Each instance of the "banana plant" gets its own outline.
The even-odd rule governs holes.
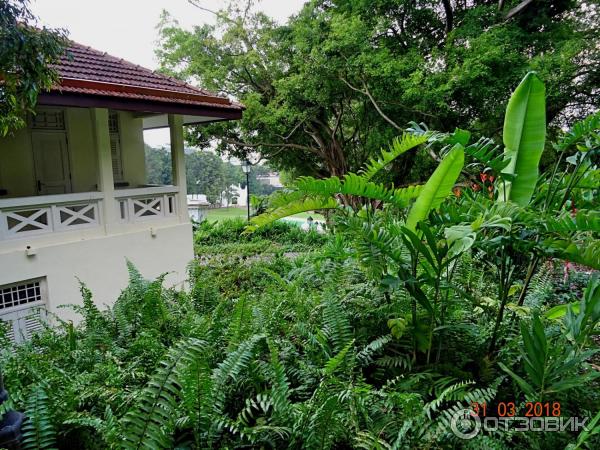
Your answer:
[[[503,132],[503,139],[505,147],[505,160],[510,161],[502,173],[503,182],[500,188],[499,199],[503,201],[512,201],[522,206],[526,205],[530,202],[538,180],[539,172],[538,167],[545,143],[546,125],[545,87],[543,83],[534,72],[530,72],[523,79],[510,98],[506,111]]]

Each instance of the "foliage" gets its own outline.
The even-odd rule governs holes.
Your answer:
[[[355,170],[327,178],[301,177],[270,198],[269,210],[246,224],[243,220],[198,224],[195,235],[198,258],[190,264],[190,292],[164,287],[165,275],[148,281],[129,263],[129,284],[110,308],[100,311],[88,289],[82,285],[82,305],[72,307],[83,318],[77,325],[59,321],[16,348],[0,351],[0,360],[15,407],[27,411],[26,440],[29,447],[88,448],[494,448],[599,448],[598,331],[600,316],[600,281],[593,269],[600,268],[598,166],[600,123],[598,113],[573,125],[553,142],[559,156],[553,165],[541,170],[539,156],[544,102],[526,94],[543,92],[540,79],[529,73],[508,102],[503,153],[487,138],[470,144],[472,133],[457,128],[451,133],[434,132],[415,122],[380,157],[371,157]],[[474,404],[486,404],[490,416],[502,415],[497,403],[513,401],[520,417],[527,401],[560,403],[561,417],[590,417],[590,427],[577,434],[564,430],[543,433],[511,430],[484,431],[467,443],[451,428],[462,415],[480,411]],[[424,185],[396,186],[387,176],[399,159],[419,149],[433,152],[440,162]],[[327,233],[307,232],[277,220],[295,212],[329,208]]]
[[[195,235],[196,253],[202,257],[210,255],[221,258],[229,256],[242,257],[260,254],[280,254],[286,252],[304,252],[319,249],[327,240],[327,236],[321,234],[314,230],[303,231],[300,227],[292,223],[280,221],[267,226],[252,234],[245,233],[246,221],[242,219],[229,219],[218,222],[212,222],[205,221],[198,225]]]
[[[254,2],[230,2],[214,13],[216,23],[185,29],[165,13],[160,25],[161,41],[158,56],[166,73],[199,82],[202,86],[238,99],[247,107],[243,120],[197,127],[186,136],[190,143],[202,144],[215,139],[220,150],[241,155],[257,150],[278,169],[286,169],[298,176],[330,177],[357,171],[395,137],[401,135],[410,120],[425,121],[434,129],[450,132],[457,127],[474,130],[474,134],[498,139],[505,105],[512,89],[527,72],[534,69],[547,84],[549,135],[555,135],[565,124],[581,119],[598,108],[599,53],[598,48],[600,14],[597,3],[588,1],[524,2],[513,0],[494,2],[444,2],[395,0],[315,0],[306,2],[301,11],[281,25],[253,9]],[[422,181],[432,171],[432,163],[424,153],[408,153],[397,161],[387,175],[396,184]],[[553,161],[555,153],[548,147],[543,164]],[[191,2],[205,10],[202,2]]]
[[[45,27],[37,28],[34,22],[35,18],[29,9],[29,0],[0,0],[0,138],[24,126],[27,113],[32,113],[39,93],[50,88],[57,80],[57,75],[52,65],[64,54],[66,41],[66,33],[62,30],[49,29]]]

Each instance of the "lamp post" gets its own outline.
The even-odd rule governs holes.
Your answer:
[[[251,169],[251,164],[249,160],[245,159],[241,164],[242,171],[245,173],[246,177],[246,186],[247,194],[246,198],[247,206],[247,220],[250,221],[250,197],[249,180],[249,176]]]

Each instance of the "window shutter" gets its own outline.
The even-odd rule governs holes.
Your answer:
[[[46,313],[45,304],[46,300],[45,279],[38,279],[5,286],[0,286],[0,320],[8,323],[8,330],[7,337],[11,343],[18,343],[28,339],[37,332],[41,331],[46,320]]]
[[[115,181],[123,181],[123,175],[122,162],[121,149],[119,135],[111,132],[110,138],[111,154],[112,159],[113,177]]]

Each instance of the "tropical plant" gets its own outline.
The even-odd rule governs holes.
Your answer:
[[[57,73],[51,64],[64,55],[66,42],[66,31],[35,27],[35,19],[29,8],[29,0],[0,0],[0,81],[0,138],[24,126],[27,114],[33,112],[39,93],[50,88],[57,79]]]

